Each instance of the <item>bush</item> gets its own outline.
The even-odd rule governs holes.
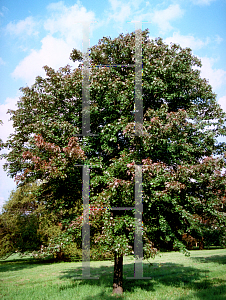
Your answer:
[[[64,255],[64,260],[69,261],[81,261],[82,259],[82,249],[79,249],[76,244],[76,243],[73,242],[73,243],[66,245],[63,251]]]

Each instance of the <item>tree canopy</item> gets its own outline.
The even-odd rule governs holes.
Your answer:
[[[11,192],[9,199],[4,205],[2,211],[0,215],[0,257],[6,257],[16,252],[25,253],[29,251],[38,250],[41,245],[41,241],[40,236],[38,232],[39,227],[38,220],[39,219],[38,212],[38,206],[32,191],[35,187],[30,185],[21,187],[16,190]]]
[[[77,165],[90,165],[90,223],[95,225],[102,218],[104,225],[97,234],[94,242],[99,242],[103,251],[109,251],[114,254],[116,259],[134,251],[134,211],[113,211],[102,208],[119,207],[134,207],[135,165],[142,165],[143,228],[144,252],[145,257],[153,256],[164,241],[171,242],[178,249],[183,249],[182,235],[194,229],[202,232],[201,220],[208,219],[210,226],[218,226],[223,230],[225,223],[225,217],[221,208],[225,190],[224,158],[225,144],[216,142],[218,137],[226,134],[225,122],[226,116],[216,101],[216,96],[207,80],[200,77],[200,71],[196,69],[201,66],[201,61],[193,55],[191,48],[182,48],[177,44],[166,45],[161,38],[149,40],[148,30],[122,35],[114,39],[105,36],[97,45],[90,48],[90,127],[92,135],[81,136],[82,122],[82,108],[83,54],[74,48],[70,59],[81,61],[79,67],[74,70],[67,66],[56,71],[45,65],[46,78],[37,77],[35,83],[30,87],[21,88],[23,94],[18,103],[18,110],[10,111],[15,130],[7,142],[9,153],[5,156],[8,162],[5,166],[9,174],[21,184],[41,180],[39,197],[45,200],[46,205],[59,211],[63,206],[71,207],[76,206],[82,214],[82,168]],[[126,65],[135,63],[135,36],[138,32],[142,38],[142,93],[143,115],[143,135],[134,135],[134,97],[135,69]],[[115,285],[122,293],[122,280],[115,278]],[[79,228],[82,224],[81,218],[76,217],[73,224]]]

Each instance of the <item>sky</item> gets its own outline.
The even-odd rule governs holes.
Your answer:
[[[214,91],[217,95],[217,101],[226,112],[226,56],[225,52],[226,46],[226,0],[153,0],[149,1],[135,0],[130,1],[110,0],[106,1],[96,0],[74,1],[70,0],[56,1],[41,0],[37,1],[29,0],[0,0],[0,118],[4,124],[0,126],[0,138],[5,142],[8,136],[13,132],[12,121],[9,121],[10,115],[5,113],[10,109],[16,109],[16,104],[22,94],[19,87],[31,86],[34,82],[36,76],[46,76],[42,66],[47,65],[57,70],[59,68],[69,64],[73,67],[77,65],[68,59],[73,48],[83,50],[82,22],[88,22],[90,26],[90,47],[98,43],[99,39],[108,36],[115,38],[121,33],[126,34],[135,30],[135,21],[141,21],[142,30],[149,29],[150,38],[162,37],[164,42],[168,44],[172,42],[191,48],[194,55],[202,60],[201,77],[208,79]],[[14,180],[8,176],[2,167],[5,161],[0,159],[0,208],[8,199],[11,191],[17,187]],[[220,141],[226,141],[223,137]]]

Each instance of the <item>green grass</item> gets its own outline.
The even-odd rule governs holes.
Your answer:
[[[190,257],[186,257],[182,254],[177,252],[171,252],[163,253],[151,261],[151,265],[147,262],[144,263],[144,276],[152,277],[152,279],[144,280],[129,280],[125,277],[133,277],[134,264],[132,257],[124,257],[124,293],[122,299],[131,300],[147,299],[155,300],[159,299],[198,300],[221,300],[226,299],[226,249],[218,249],[216,250],[202,250],[204,251],[193,250]],[[76,262],[69,263],[67,262],[60,263],[38,262],[27,258],[19,259],[17,255],[4,261],[0,261],[0,298],[6,300],[30,300],[35,299],[39,300],[43,299],[66,300],[78,299],[89,300],[104,300],[115,299],[117,296],[112,296],[113,262],[107,261],[91,262],[91,276],[99,276],[99,280],[76,280],[75,277],[81,275],[81,271],[82,263]]]

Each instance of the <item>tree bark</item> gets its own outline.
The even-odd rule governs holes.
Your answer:
[[[123,292],[123,255],[118,255],[116,251],[115,253],[114,258],[114,270],[113,287],[113,294],[122,294]]]
[[[58,261],[62,261],[64,258],[64,254],[61,248],[60,249],[59,253],[58,251],[57,254],[56,260]]]
[[[204,248],[204,238],[202,237],[199,241],[199,250],[203,250]]]

